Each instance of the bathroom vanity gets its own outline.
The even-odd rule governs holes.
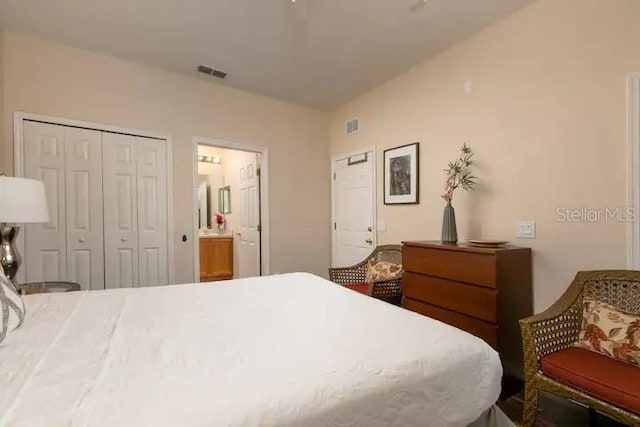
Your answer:
[[[199,240],[200,253],[199,257],[200,261],[200,282],[208,282],[233,279],[233,237],[229,234],[210,234],[206,233],[200,235]]]

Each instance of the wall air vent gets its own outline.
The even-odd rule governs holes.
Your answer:
[[[355,118],[356,119],[349,120],[346,122],[345,129],[347,135],[350,135],[358,132],[359,130],[359,119]]]
[[[200,65],[195,69],[199,72],[204,74],[222,79],[224,79],[227,75],[227,73],[223,71],[206,66],[202,65]]]

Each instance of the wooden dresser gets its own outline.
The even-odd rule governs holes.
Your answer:
[[[428,241],[415,242],[403,242],[403,292],[402,307],[439,320],[482,338],[500,353],[505,373],[511,377],[523,379],[521,338],[518,320],[531,315],[533,311],[532,298],[532,269],[530,248],[508,246],[494,249],[474,247],[466,244],[451,245]]]
[[[200,250],[200,282],[207,282],[231,279],[233,278],[233,237],[201,237],[199,242]]]

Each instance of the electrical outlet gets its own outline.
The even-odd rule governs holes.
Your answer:
[[[520,221],[517,226],[517,238],[524,238],[535,239],[536,235],[536,228],[535,221]]]

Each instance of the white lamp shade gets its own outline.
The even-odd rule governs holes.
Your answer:
[[[43,182],[31,179],[2,176],[0,176],[0,222],[5,223],[26,223],[49,222],[49,217],[45,188]]]

